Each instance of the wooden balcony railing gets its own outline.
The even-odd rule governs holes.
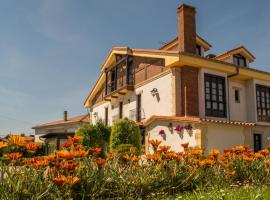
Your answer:
[[[113,95],[120,92],[120,93],[129,90],[133,90],[134,88],[134,69],[132,65],[133,60],[131,56],[126,56],[120,60],[106,70],[106,77],[105,94],[105,98]]]

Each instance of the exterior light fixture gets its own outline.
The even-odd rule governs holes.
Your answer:
[[[157,88],[154,88],[150,91],[153,97],[157,95],[158,93],[158,92]]]

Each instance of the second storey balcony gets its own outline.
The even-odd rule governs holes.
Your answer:
[[[120,95],[124,95],[125,94],[130,90],[134,90],[134,68],[132,62],[133,64],[133,58],[134,57],[126,55],[128,56],[116,56],[116,63],[114,64],[105,71],[106,75],[105,90],[105,98],[106,100],[110,100],[112,98],[116,98]]]

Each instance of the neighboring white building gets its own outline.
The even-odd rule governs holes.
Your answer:
[[[181,144],[189,142],[191,146],[200,146],[208,151],[213,148],[224,149],[232,146],[248,144],[257,151],[267,145],[267,139],[270,135],[270,73],[254,69],[249,66],[256,59],[244,46],[238,47],[218,56],[205,54],[212,46],[196,34],[195,8],[187,5],[182,5],[177,10],[179,36],[157,50],[137,49],[126,47],[113,47],[103,63],[100,76],[83,105],[90,110],[92,124],[101,118],[106,124],[111,125],[119,118],[127,117],[136,121],[146,130],[145,141],[147,151],[149,150],[148,139],[155,139],[162,140],[162,145],[170,145],[172,149],[178,151],[182,150]],[[174,130],[186,126],[192,126],[192,130],[186,129],[179,131]],[[160,135],[160,130],[164,130],[165,135]]]

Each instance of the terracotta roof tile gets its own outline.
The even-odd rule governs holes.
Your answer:
[[[138,124],[143,126],[147,126],[151,124],[155,121],[174,121],[196,123],[201,123],[205,122],[210,123],[224,124],[231,125],[250,126],[254,126],[257,125],[253,122],[238,121],[230,120],[231,121],[225,120],[207,119],[200,118],[196,117],[187,117],[169,116],[159,116],[153,115],[155,116],[152,116],[146,120],[142,122],[138,123]]]
[[[67,121],[63,120],[64,119],[60,120],[54,121],[48,123],[42,124],[32,127],[34,129],[46,127],[53,126],[63,125],[72,123],[81,122],[90,123],[90,118],[89,114],[85,114],[87,115],[83,115],[72,117],[73,118],[68,118]]]

